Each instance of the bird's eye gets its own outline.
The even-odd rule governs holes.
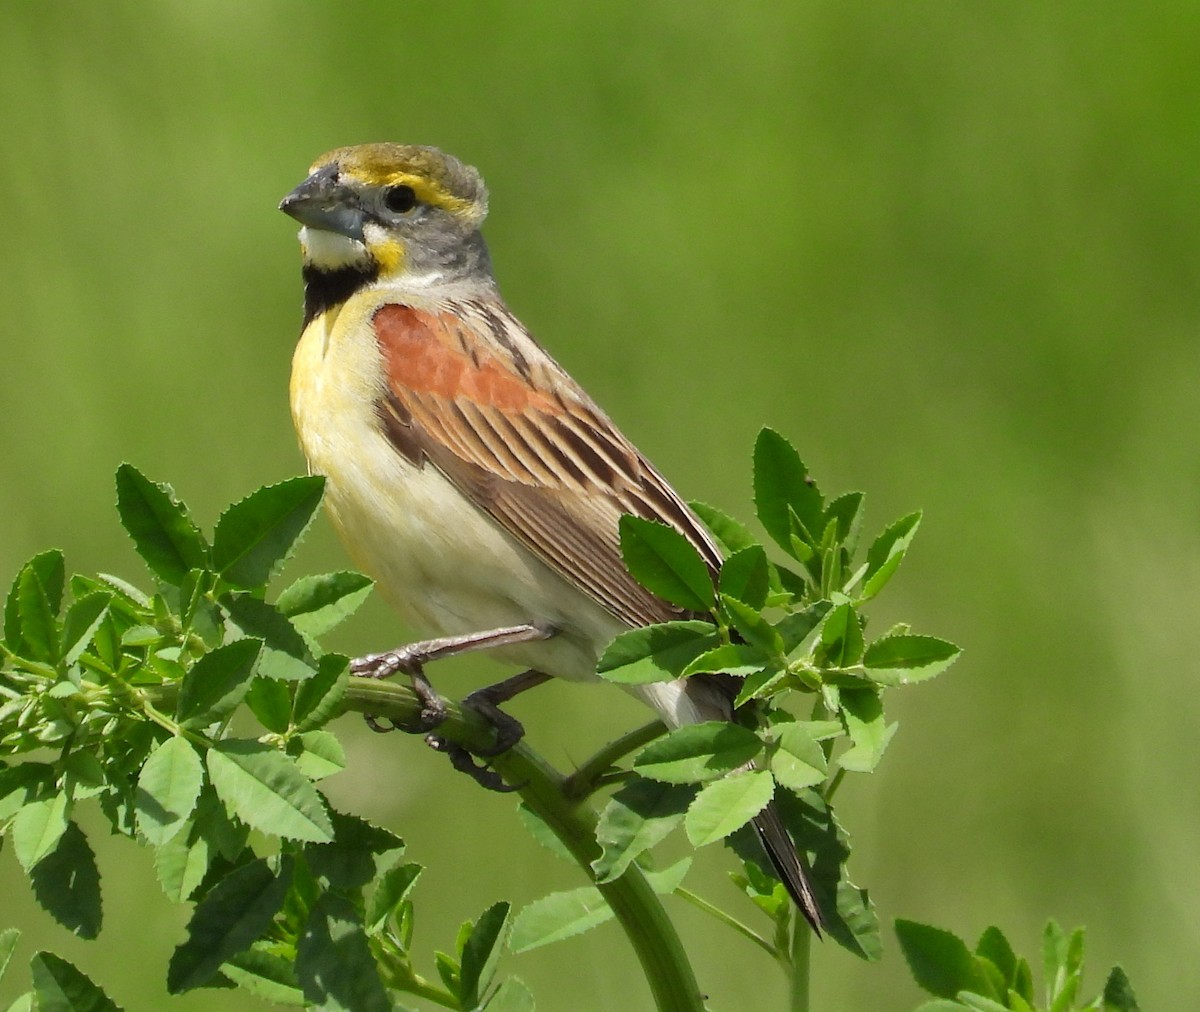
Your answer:
[[[415,192],[411,186],[401,184],[389,187],[384,191],[384,203],[390,211],[400,214],[405,213],[413,209],[417,203],[417,198]]]

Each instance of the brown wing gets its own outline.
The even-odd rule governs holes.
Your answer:
[[[384,305],[371,320],[387,372],[388,392],[379,405],[379,415],[395,448],[415,463],[431,462],[477,504],[549,566],[632,626],[678,618],[680,610],[647,592],[628,573],[619,554],[619,516],[630,513],[671,525],[686,535],[715,573],[721,558],[710,537],[668,484],[560,368],[541,351],[502,305],[464,301],[451,312],[434,313],[399,304]]]

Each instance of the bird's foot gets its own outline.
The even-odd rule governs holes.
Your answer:
[[[424,740],[430,747],[447,755],[455,769],[469,776],[478,784],[485,789],[500,793],[508,793],[520,790],[525,784],[510,785],[506,783],[498,772],[487,765],[476,762],[473,753],[462,745],[448,740],[436,734],[428,734]]]
[[[447,704],[444,698],[436,692],[426,677],[420,664],[411,660],[406,660],[404,667],[396,667],[388,675],[404,669],[409,676],[412,689],[421,705],[417,719],[410,724],[388,718],[386,724],[374,715],[365,715],[366,722],[372,730],[380,733],[399,730],[414,734],[424,734],[431,731],[445,721],[447,714]],[[395,657],[400,651],[393,651],[386,655],[371,655],[375,657]]]

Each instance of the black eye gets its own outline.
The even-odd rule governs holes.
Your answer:
[[[387,188],[384,194],[384,203],[390,211],[400,214],[405,213],[413,209],[417,203],[417,198],[414,189],[407,185],[396,185]]]

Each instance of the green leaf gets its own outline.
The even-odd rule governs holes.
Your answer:
[[[1012,992],[1016,994],[1029,1005],[1033,1006],[1035,991],[1032,970],[1028,961],[1023,957],[1018,957]]]
[[[870,772],[875,769],[895,732],[897,724],[886,725],[878,691],[870,687],[860,689],[842,688],[841,695],[842,717],[853,746],[840,755],[837,761],[840,766],[850,772]]]
[[[248,825],[269,834],[290,839],[323,843],[333,840],[333,828],[319,794],[288,757],[273,747],[253,740],[227,739],[216,744],[207,754],[208,773],[216,792],[227,809]]]
[[[398,916],[398,909],[407,898],[423,870],[421,865],[414,863],[405,863],[389,869],[381,876],[367,905],[366,918],[366,929],[369,934],[375,934],[382,930],[389,917]]]
[[[167,985],[170,993],[176,994],[204,985],[215,975],[222,963],[241,952],[268,931],[276,914],[282,907],[293,877],[293,861],[289,855],[279,858],[279,873],[274,873],[266,859],[260,858],[237,868],[214,886],[195,908],[187,929],[188,939],[175,950],[169,965]]]
[[[890,525],[877,537],[868,552],[867,567],[860,599],[867,600],[875,596],[891,578],[900,564],[920,524],[922,514],[918,511],[901,518]]]
[[[809,478],[807,469],[791,444],[781,434],[765,427],[759,434],[754,451],[754,496],[757,515],[767,533],[789,554],[799,558],[793,539],[793,513],[798,520],[812,545],[821,533],[822,497],[816,485]]]
[[[708,567],[690,541],[678,530],[668,525],[626,514],[620,518],[620,545],[623,558],[632,575],[644,586],[658,596],[689,610],[700,612],[708,611],[714,603],[713,579]]]
[[[863,656],[864,641],[860,619],[851,604],[845,603],[834,608],[827,616],[822,626],[818,661],[825,666],[837,668],[845,668],[856,664]]]
[[[859,888],[843,877],[836,885],[836,904],[837,922],[830,927],[830,937],[857,956],[869,961],[878,961],[883,955],[882,937],[877,916],[867,890]],[[819,867],[820,857],[816,859]]]
[[[17,928],[8,928],[0,932],[0,981],[2,981],[21,934]]]
[[[1057,994],[1067,957],[1067,938],[1060,925],[1052,918],[1047,921],[1043,930],[1042,943],[1043,971],[1048,1005],[1052,1003]]]
[[[56,549],[40,553],[28,561],[17,574],[5,604],[5,644],[14,652],[32,660],[54,663],[59,659],[60,637],[57,615],[61,607],[65,576],[63,553]]]
[[[56,848],[69,823],[70,801],[65,792],[59,791],[42,798],[27,802],[16,815],[11,825],[11,837],[16,858],[27,873],[40,861]]]
[[[30,961],[38,1012],[121,1012],[121,1007],[108,998],[106,994],[85,975],[70,963],[53,953],[39,950]]]
[[[203,783],[203,766],[195,748],[184,738],[180,736],[168,739],[155,748],[144,764],[138,777],[135,801],[138,830],[152,845],[159,846],[179,832],[193,812]]]
[[[35,996],[33,991],[28,991],[16,998],[8,1008],[6,1012],[36,1012],[33,1004]]]
[[[100,878],[94,854],[84,834],[74,822],[69,822],[55,848],[36,864],[29,873],[32,887],[39,904],[63,926],[80,937],[91,940],[97,937],[102,921]]]
[[[634,768],[643,776],[669,783],[695,783],[711,780],[744,765],[760,752],[763,746],[761,740],[750,730],[726,721],[712,721],[683,726],[645,747],[634,761]]]
[[[702,654],[689,664],[682,673],[685,677],[700,673],[723,673],[741,677],[757,673],[770,663],[771,659],[760,647],[742,643],[730,643],[720,645]]]
[[[459,970],[458,963],[449,955],[440,951],[435,951],[434,956],[436,968],[447,990],[453,995],[457,995],[459,990],[458,978]]]
[[[503,982],[483,1007],[483,1012],[535,1012],[535,1004],[533,996],[526,985],[519,978],[511,977]]]
[[[333,811],[331,819],[334,830],[333,842],[307,845],[304,849],[305,858],[313,876],[328,883],[330,888],[346,892],[361,888],[370,881],[403,852],[405,843],[398,836],[357,816]]]
[[[517,810],[520,821],[539,844],[559,857],[569,862],[573,862],[575,857],[563,841],[556,835],[554,831],[541,815],[522,802]]]
[[[182,683],[176,709],[176,718],[187,728],[202,728],[224,718],[234,710],[249,690],[262,644],[260,640],[248,638],[233,641],[206,654],[186,673]]]
[[[1103,1006],[1106,1012],[1139,1012],[1139,1006],[1130,982],[1125,972],[1121,966],[1117,965],[1113,967],[1106,981],[1102,994]]]
[[[967,991],[961,991],[957,997],[962,1006],[976,1012],[1009,1012],[1008,1006],[981,995]]]
[[[323,1012],[392,1012],[393,1006],[384,989],[360,917],[348,899],[332,893],[323,893],[313,906],[296,949],[296,973],[309,1008]]]
[[[1018,962],[1016,954],[1002,931],[997,926],[989,926],[982,934],[976,946],[975,952],[977,956],[987,959],[999,972],[1007,987],[1012,987],[1016,979]]]
[[[292,966],[292,962],[271,949],[272,942],[253,946],[223,963],[220,971],[240,988],[265,1001],[279,1005],[304,1006],[304,998]]]
[[[744,825],[765,808],[773,796],[775,785],[770,773],[765,770],[754,769],[735,773],[705,786],[689,808],[684,820],[684,828],[690,842],[697,847],[722,839]]]
[[[640,684],[675,679],[696,657],[719,644],[719,635],[715,626],[706,621],[690,620],[650,625],[621,634],[606,648],[599,661],[597,671],[604,679],[624,684]]]
[[[302,733],[292,738],[289,743],[288,752],[293,758],[298,769],[310,780],[317,781],[341,771],[346,767],[346,757],[344,749],[334,734],[326,730],[318,730]]]
[[[315,639],[329,632],[356,611],[369,595],[374,583],[370,578],[355,572],[344,571],[319,575],[302,577],[279,595],[275,606],[302,634]]]
[[[774,657],[783,657],[783,640],[772,624],[757,610],[737,600],[722,594],[720,598],[722,608],[728,616],[737,632],[749,643],[759,648]]]
[[[613,795],[601,814],[596,832],[597,840],[602,848],[602,855],[591,863],[597,883],[606,883],[619,878],[633,861],[668,835],[683,819],[688,807],[697,794],[693,786],[668,784],[639,777],[626,783]]]
[[[752,545],[736,552],[724,561],[720,570],[718,588],[722,595],[735,599],[755,610],[761,610],[765,605],[770,588],[770,565],[765,551],[761,545]]]
[[[213,848],[208,838],[199,828],[195,822],[189,822],[182,830],[154,850],[154,861],[156,874],[165,895],[174,903],[182,903],[189,899],[201,883],[209,868],[212,856]]]
[[[501,949],[510,909],[508,902],[498,902],[486,910],[475,923],[461,951],[460,978],[460,992],[464,1005],[474,1007],[480,1003],[481,995],[489,986]]]
[[[22,644],[20,650],[32,660],[55,664],[59,658],[59,630],[57,616],[52,609],[49,597],[36,571],[28,567],[19,575],[18,598]]]
[[[278,734],[286,732],[290,728],[293,702],[291,690],[285,682],[266,677],[255,676],[245,697],[246,704],[264,728]]]
[[[0,823],[5,822],[14,816],[29,802],[46,795],[53,790],[57,777],[56,769],[47,763],[24,762],[11,767],[0,766]]]
[[[739,709],[752,699],[768,699],[776,693],[782,691],[792,677],[785,668],[773,665],[758,671],[747,675],[734,700],[734,708]]]
[[[285,681],[298,681],[310,677],[316,669],[316,663],[305,640],[288,619],[273,606],[246,592],[222,597],[222,604],[227,608],[231,625],[244,636],[261,640],[264,646],[256,665],[256,674]]]
[[[802,609],[785,615],[774,627],[781,637],[785,654],[790,655],[805,642],[813,631],[834,607],[829,600],[819,600]]]
[[[863,517],[864,492],[850,492],[838,496],[827,505],[822,523],[827,526],[831,520],[836,523],[836,537],[845,549],[848,555],[852,556],[856,549]]]
[[[55,617],[61,609],[65,579],[65,565],[63,553],[57,549],[51,549],[37,554],[22,566],[13,582],[5,607],[5,641],[14,652],[21,652],[19,585],[21,576],[27,571],[31,571],[36,575],[45,595],[48,609]]]
[[[1009,991],[1004,978],[999,969],[986,957],[976,955],[976,964],[988,984],[986,993],[979,995],[980,1000],[993,1002],[1006,1000]],[[1002,1012],[1006,1010],[1006,1006],[1000,1005]],[[960,992],[960,1000],[962,996],[965,992]]]
[[[927,992],[941,998],[954,998],[961,991],[986,992],[988,984],[974,956],[963,941],[948,931],[908,920],[898,919],[894,926],[900,944],[916,983]]]
[[[528,905],[516,916],[508,945],[512,952],[518,954],[582,933],[604,923],[612,918],[613,912],[596,887],[586,886],[568,891],[552,893]]]
[[[74,664],[86,650],[108,613],[112,595],[106,592],[98,591],[86,595],[75,601],[68,610],[64,622],[62,642],[63,660],[67,665]]]
[[[675,893],[682,884],[693,863],[693,858],[686,857],[665,868],[655,871],[647,870],[643,871],[644,876],[654,892],[659,895],[669,895]]]
[[[116,473],[117,507],[122,524],[132,539],[138,553],[153,572],[169,584],[179,585],[190,570],[208,568],[208,547],[202,535],[190,518],[186,506],[176,498],[171,486],[152,482],[131,465],[121,464]]]
[[[318,728],[337,715],[339,704],[349,683],[349,661],[347,657],[336,654],[325,654],[319,659],[316,674],[297,685],[292,712],[292,723],[300,731]]]
[[[740,550],[758,544],[757,540],[747,527],[719,509],[703,502],[693,501],[688,505],[718,541],[726,556],[730,555]]]
[[[210,782],[202,789],[193,820],[195,831],[206,841],[213,856],[219,856],[231,864],[237,864],[243,859],[250,828],[229,812],[226,805]]]
[[[862,660],[868,676],[873,681],[883,685],[893,686],[923,681],[935,676],[952,664],[962,651],[954,644],[932,636],[901,634],[882,637],[871,644],[866,650]]]
[[[290,479],[275,485],[261,488],[226,510],[219,519],[214,533],[213,556],[215,568],[228,583],[250,590],[264,587],[278,567],[285,561],[308,526],[322,497],[324,479],[318,476],[304,476]]]
[[[770,757],[769,769],[779,784],[795,792],[799,792],[822,783],[826,775],[826,759],[821,745],[812,737],[804,723],[790,721],[776,724],[771,728],[770,735],[777,744]]]

